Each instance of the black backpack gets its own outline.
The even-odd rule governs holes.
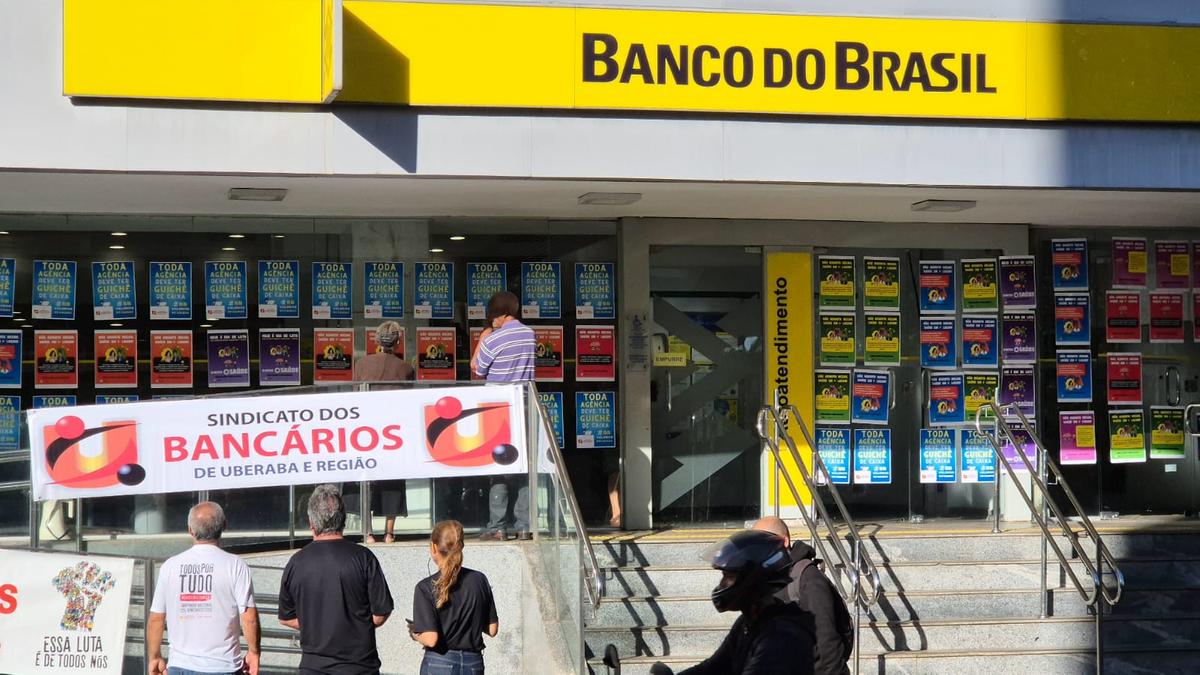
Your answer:
[[[825,583],[831,586],[831,594],[833,598],[833,609],[836,626],[842,647],[842,662],[848,661],[853,654],[854,638],[854,629],[852,617],[844,600],[831,581],[825,576],[820,567],[821,563],[820,559],[806,558],[795,563],[792,575],[800,580],[798,591],[801,598],[805,597],[805,592],[808,585],[814,578],[819,576]],[[808,573],[809,567],[813,568],[812,573]]]

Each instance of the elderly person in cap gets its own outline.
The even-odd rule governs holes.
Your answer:
[[[414,379],[414,368],[395,354],[400,343],[401,328],[396,321],[385,321],[375,331],[377,351],[354,362],[354,381],[359,382],[398,382]],[[384,540],[390,544],[394,539],[394,524],[397,516],[407,517],[406,484],[404,480],[377,481],[372,487],[371,511],[385,515]],[[368,543],[375,543],[375,536],[369,533],[366,538]]]

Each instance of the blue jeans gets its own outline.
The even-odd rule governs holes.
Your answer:
[[[484,661],[481,653],[455,650],[448,650],[444,655],[426,650],[420,669],[420,675],[484,675]]]
[[[168,665],[168,675],[241,675],[241,671],[235,671],[228,673],[221,673],[217,674],[191,670],[182,668],[174,667]]]

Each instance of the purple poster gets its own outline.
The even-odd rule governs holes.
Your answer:
[[[249,361],[249,342],[247,329],[234,329],[232,330],[210,330],[207,335],[208,383],[209,388],[237,387],[246,387],[250,386]]]
[[[259,331],[259,386],[297,386],[301,384],[300,365],[300,329],[283,328],[285,329],[264,329]]]
[[[1059,415],[1060,464],[1064,465],[1079,464],[1095,464],[1097,459],[1095,420],[1094,411],[1061,411]]]
[[[1001,371],[999,392],[1000,406],[1015,405],[1027,419],[1033,417],[1035,413],[1036,392],[1033,365],[1027,366],[1005,366]]]
[[[1003,362],[1007,364],[1020,363],[1035,363],[1037,354],[1036,346],[1037,342],[1035,319],[1035,314],[1031,312],[1006,312],[1002,314],[1001,329],[1001,353]]]
[[[1154,248],[1155,254],[1156,288],[1163,289],[1185,289],[1190,288],[1191,263],[1189,242],[1183,241],[1172,241],[1164,240],[1155,242]]]
[[[1000,291],[1004,309],[1026,308],[1033,309],[1036,305],[1036,281],[1034,256],[1003,256],[999,258]]]
[[[1132,238],[1118,237],[1112,239],[1112,263],[1113,269],[1112,288],[1145,288],[1147,275],[1147,240],[1143,238]]]
[[[1037,461],[1035,447],[1032,437],[1025,429],[1010,425],[1010,429],[1021,451],[1033,466],[1037,469]],[[1005,443],[1002,449],[1003,455],[1014,471],[1029,473],[1029,468],[1025,462],[1018,454],[1018,449],[1005,435]]]

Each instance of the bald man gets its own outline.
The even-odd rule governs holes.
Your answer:
[[[814,549],[803,541],[792,542],[788,525],[778,517],[766,516],[757,521],[753,529],[766,531],[784,538],[794,564],[790,571],[792,581],[777,595],[781,600],[793,603],[812,615],[814,623],[814,670],[817,675],[848,675],[847,659],[852,655],[853,641],[852,619],[834,585],[819,568]]]

